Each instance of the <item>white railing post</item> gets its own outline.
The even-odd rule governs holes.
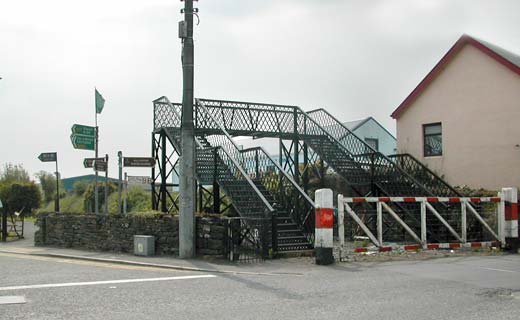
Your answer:
[[[339,194],[341,195],[338,195],[338,204],[337,202],[338,208],[338,234],[340,245],[339,253],[339,257],[340,261],[341,261],[344,250],[345,242],[345,238],[344,217],[344,210],[343,195]]]
[[[504,228],[505,216],[505,193],[503,188],[501,193],[499,191],[498,195],[500,198],[499,209],[498,207],[497,228],[498,238],[497,240],[501,242],[501,247],[505,247],[505,232]]]
[[[383,211],[381,202],[378,201],[377,204],[377,233],[379,245],[382,247],[383,245],[383,222],[382,213]]]
[[[468,202],[464,199],[462,199],[461,204],[461,235],[462,241],[463,243],[467,243],[467,207],[466,202]]]
[[[501,211],[502,216],[500,220],[502,223],[501,229],[502,233],[500,237],[503,245],[504,246],[516,253],[520,246],[519,238],[518,221],[518,202],[517,195],[518,190],[515,188],[503,188],[501,194],[501,202],[500,202],[502,210]]]
[[[333,250],[333,193],[331,189],[320,189],[315,191],[315,245],[314,243],[315,251],[315,260],[317,265],[326,265],[334,263]]]
[[[426,222],[427,224],[426,217],[426,204],[425,200],[424,200],[420,202],[421,218],[421,240],[423,249],[426,249],[427,247],[427,231]]]

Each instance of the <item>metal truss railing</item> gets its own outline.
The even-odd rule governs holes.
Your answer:
[[[312,241],[312,236],[314,229],[314,213],[315,207],[314,203],[310,198],[299,186],[263,148],[259,147],[245,149],[241,151],[243,166],[247,174],[255,180],[259,180],[261,183],[273,197],[277,205],[288,213],[298,224],[302,229],[307,237],[308,241]]]
[[[410,154],[396,154],[387,156],[409,174],[412,176],[424,186],[439,196],[463,196],[440,177]]]
[[[247,135],[268,136],[273,136],[280,137],[294,134],[294,115],[298,108],[294,106],[275,105],[255,103],[231,101],[200,99],[196,100],[203,103],[206,108],[206,112],[212,116],[227,132],[233,135],[239,135],[243,133]],[[196,127],[202,130],[209,131],[217,129],[210,123],[203,121],[204,117],[196,116],[197,122]]]
[[[255,181],[259,182],[261,186],[265,188],[269,196],[273,197],[272,202],[274,207],[276,203],[280,210],[287,210],[287,214],[293,217],[303,230],[308,239],[311,240],[314,226],[314,203],[308,196],[299,186],[264,149],[260,147],[240,150],[224,127],[209,111],[206,107],[204,101],[197,100],[198,108],[199,112],[198,117],[199,124],[208,127],[219,127],[221,134],[216,134],[206,137],[212,146],[220,146],[236,159],[245,171],[245,173]]]

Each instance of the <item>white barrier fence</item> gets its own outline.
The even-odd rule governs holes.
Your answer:
[[[345,251],[345,216],[349,216],[353,223],[358,226],[373,244],[381,251],[388,251],[392,249],[384,245],[384,230],[383,215],[387,221],[390,217],[415,241],[417,245],[407,246],[413,249],[455,248],[463,246],[472,247],[505,245],[507,239],[518,238],[518,220],[516,192],[516,188],[504,188],[497,197],[366,197],[348,198],[338,194],[338,234],[340,242],[340,254]],[[403,220],[389,204],[414,203],[420,205],[420,235]],[[432,223],[432,217],[442,224],[457,242],[448,244],[428,244],[427,232],[429,223]],[[355,211],[353,205],[359,203],[375,203],[377,215],[376,222],[376,231],[372,232],[365,222]],[[468,242],[468,220],[470,214],[473,221],[477,221],[493,238],[494,242]],[[460,221],[456,221],[457,226],[451,225],[432,204],[443,203],[453,206],[460,205]],[[474,206],[476,204],[496,204],[493,214],[497,215],[492,220],[497,222],[495,226],[490,225]],[[357,252],[362,252],[367,250],[357,248]]]

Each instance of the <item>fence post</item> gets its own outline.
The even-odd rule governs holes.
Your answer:
[[[271,215],[271,227],[272,249],[273,257],[275,256],[278,250],[278,241],[277,222],[277,212],[275,211],[273,211]]]
[[[382,247],[383,245],[383,223],[382,214],[383,210],[382,207],[382,203],[378,201],[377,204],[377,233],[379,245]]]
[[[426,204],[425,200],[424,200],[420,202],[420,207],[421,213],[420,211],[421,223],[421,240],[423,249],[427,249],[427,224],[426,217],[427,219],[426,212]]]
[[[461,203],[461,233],[462,241],[463,243],[467,243],[467,209],[466,200],[462,200]]]
[[[2,236],[1,234],[2,242],[6,242],[7,240],[8,233],[7,226],[7,209],[5,208],[3,208],[1,218],[2,221],[1,226]]]
[[[501,197],[501,206],[503,210],[500,210],[502,215],[500,221],[502,225],[501,230],[501,237],[502,245],[506,247],[516,253],[519,249],[520,245],[519,240],[518,219],[517,188],[502,188]]]
[[[326,265],[334,263],[333,250],[333,193],[331,189],[318,189],[315,194],[315,203],[316,207],[315,212],[315,256],[316,264],[321,265]]]
[[[343,195],[339,194],[338,197],[338,204],[337,202],[338,208],[338,235],[340,244],[339,255],[339,260],[341,261],[345,243],[345,238],[344,217],[344,210]]]

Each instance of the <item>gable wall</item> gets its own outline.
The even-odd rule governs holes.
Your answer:
[[[396,139],[387,132],[377,123],[372,119],[370,119],[364,123],[353,131],[355,134],[363,140],[366,138],[373,138],[378,139],[379,145],[379,151],[386,155],[396,154]]]
[[[520,76],[505,67],[472,46],[466,45],[424,91],[401,115],[397,122],[398,153],[410,153],[438,173],[442,174],[448,182],[454,185],[468,185],[475,188],[480,187],[492,189],[508,186],[520,187],[520,147],[516,147],[520,142]],[[422,124],[442,122],[443,140],[443,155],[438,157],[423,157]]]

